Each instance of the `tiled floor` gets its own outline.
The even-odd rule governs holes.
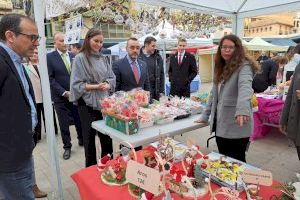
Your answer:
[[[247,156],[248,163],[266,170],[272,171],[275,179],[282,181],[288,181],[295,180],[295,172],[300,172],[300,165],[295,148],[290,146],[286,137],[274,129],[271,133],[264,138],[251,143]],[[84,167],[84,154],[83,147],[79,147],[77,143],[75,128],[71,127],[72,138],[74,138],[71,158],[67,161],[62,159],[63,149],[60,135],[56,137],[57,141],[59,159],[60,169],[62,180],[64,196],[64,200],[79,200],[80,196],[76,186],[70,177],[70,175]],[[51,182],[51,171],[49,163],[49,159],[45,134],[43,134],[42,139],[38,144],[34,151],[35,167],[37,183],[42,190],[49,192],[49,197],[44,199],[58,199],[50,192],[52,191]],[[199,143],[204,152],[217,151],[216,144],[214,140],[211,141],[208,150],[206,147],[206,139],[210,136],[208,127],[196,130],[182,135],[175,138],[184,142],[188,138],[192,138]],[[202,88],[208,89],[210,87],[205,85]]]

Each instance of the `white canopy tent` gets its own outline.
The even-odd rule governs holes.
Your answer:
[[[259,37],[255,37],[249,42],[243,45],[249,50],[256,51],[286,51],[288,48],[288,46],[280,46],[274,45],[265,41]]]
[[[171,7],[174,8],[194,12],[198,12],[210,14],[220,16],[232,17],[233,31],[238,36],[242,37],[243,33],[244,18],[256,16],[276,13],[288,11],[294,11],[300,9],[300,0],[243,0],[196,0],[159,0],[161,1],[153,0],[136,0],[136,2],[144,3],[159,6]]]

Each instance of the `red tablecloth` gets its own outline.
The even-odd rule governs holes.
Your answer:
[[[100,174],[95,165],[87,168],[81,170],[75,173],[71,176],[77,185],[82,200],[134,200],[135,198],[130,195],[128,191],[128,185],[122,186],[110,186],[106,185],[102,182],[100,178]],[[282,193],[278,190],[274,189],[270,187],[261,186],[260,196],[262,196],[264,200],[269,200],[271,196],[276,195],[278,196]],[[184,199],[176,194],[172,193],[172,196],[175,200]],[[207,195],[200,199],[205,199],[209,200],[211,195],[207,194]],[[219,188],[216,184],[212,184],[212,189],[215,190]],[[243,192],[240,197],[243,199],[246,199],[245,192]],[[155,198],[155,200],[159,200],[163,198],[160,196]],[[138,161],[141,162],[141,158],[138,154]],[[278,184],[275,180],[273,184]]]

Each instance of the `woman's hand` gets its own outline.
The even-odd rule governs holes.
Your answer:
[[[109,90],[110,89],[110,85],[106,82],[101,82],[103,83],[99,83],[98,86],[99,90],[104,91]]]
[[[239,115],[237,116],[236,117],[236,123],[240,126],[242,126],[248,122],[250,118],[248,117],[250,116]]]
[[[208,122],[200,119],[197,120],[193,122],[203,124],[208,124]]]
[[[280,132],[281,132],[286,135],[287,134],[286,130],[287,132],[287,125],[284,125],[280,124],[279,128]]]

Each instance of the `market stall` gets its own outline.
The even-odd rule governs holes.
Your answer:
[[[102,112],[105,116],[105,120],[96,121],[92,123],[92,127],[96,130],[111,137],[113,141],[114,152],[117,152],[120,143],[124,141],[129,142],[134,147],[148,144],[157,140],[162,136],[167,137],[178,135],[207,126],[206,124],[195,123],[203,109],[203,107],[200,103],[187,99],[181,99],[176,97],[171,98],[166,96],[160,98],[160,101],[155,101],[149,105],[149,92],[138,89],[127,92],[118,92],[111,96],[102,100]]]
[[[170,189],[171,193],[167,190],[167,192],[163,192],[159,194],[154,196],[148,193],[150,195],[143,195],[142,190],[135,188],[136,191],[131,190],[129,184],[127,184],[116,186],[118,185],[113,186],[108,184],[104,182],[101,174],[105,172],[99,172],[96,165],[91,167],[83,169],[79,171],[72,175],[72,179],[73,179],[77,186],[82,200],[103,200],[107,199],[114,200],[124,199],[128,200],[133,199],[142,199],[147,200],[151,199],[155,200],[161,199],[165,200],[194,199],[206,199],[208,200],[212,198],[212,195],[216,195],[217,199],[226,199],[230,196],[226,196],[220,195],[225,193],[226,189],[220,187],[220,183],[210,183],[204,187],[204,191],[196,198],[183,196],[187,194],[181,190],[182,194],[178,194],[178,191],[173,187],[169,185],[167,188]],[[269,199],[281,196],[281,191],[273,187],[279,184],[277,181],[273,181],[272,186],[256,186],[260,188],[257,195],[261,199]],[[228,189],[227,191],[231,191],[231,199],[248,199],[245,191],[236,192],[238,190],[232,190]],[[137,152],[137,162],[142,163],[144,162],[143,153],[142,149],[141,151]],[[173,169],[182,170],[182,163],[178,162],[171,167],[171,174]],[[139,195],[135,197],[132,193],[134,192]],[[251,198],[252,199],[256,198],[254,194]],[[209,193],[209,187],[212,190]],[[106,167],[111,165],[109,163]],[[219,192],[219,195],[216,193]]]
[[[255,37],[249,42],[243,45],[247,48],[246,49],[253,51],[274,51],[283,52],[287,51],[288,47],[289,46],[281,46],[275,45],[265,41],[259,37]]]
[[[272,128],[279,128],[279,125],[281,113],[284,105],[284,102],[282,93],[283,91],[273,88],[274,89],[269,89],[267,90],[263,93],[257,94],[254,96],[255,100],[254,100],[256,103],[253,114],[254,125],[254,129],[252,134],[251,136],[251,140],[255,140],[261,138],[265,136],[270,132]]]

